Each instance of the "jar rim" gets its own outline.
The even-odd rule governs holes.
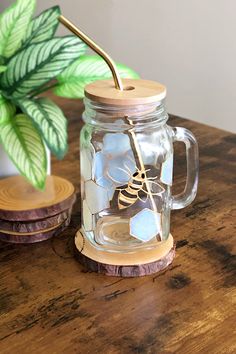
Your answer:
[[[92,122],[92,124],[100,125],[114,124],[118,121],[127,121],[127,119],[131,119],[135,125],[141,125],[150,123],[153,124],[161,124],[165,123],[168,119],[168,115],[165,108],[165,100],[157,102],[135,105],[128,106],[112,105],[94,101],[85,97],[84,100],[85,110],[83,114],[83,120],[86,122]]]

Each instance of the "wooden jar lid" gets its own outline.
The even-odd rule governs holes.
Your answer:
[[[11,221],[17,221],[36,220],[41,219],[58,214],[70,208],[75,200],[75,190],[73,185],[65,179],[55,176],[47,176],[45,191],[38,191],[31,186],[22,176],[14,176],[0,180],[0,219]]]
[[[160,101],[166,97],[166,87],[163,85],[154,81],[137,79],[121,79],[125,90],[121,91],[115,88],[114,80],[99,80],[89,84],[85,88],[85,96],[90,99],[96,102],[107,104],[116,105],[132,105],[154,103]]]

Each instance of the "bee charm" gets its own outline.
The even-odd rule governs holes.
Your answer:
[[[119,189],[118,200],[118,206],[119,210],[126,209],[133,205],[137,200],[139,200],[145,203],[147,200],[150,194],[149,192],[145,190],[145,185],[146,183],[153,184],[157,185],[160,189],[160,192],[156,193],[152,193],[152,195],[157,195],[164,191],[164,190],[158,183],[151,181],[153,180],[157,178],[158,177],[145,177],[145,173],[150,170],[138,170],[133,174],[131,175],[127,185],[125,188]],[[146,194],[146,198],[144,199],[139,195],[143,193],[142,192]]]

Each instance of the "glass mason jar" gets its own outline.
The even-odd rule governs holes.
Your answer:
[[[128,105],[110,104],[95,101],[85,97],[85,110],[83,114],[84,125],[80,136],[82,216],[82,233],[97,249],[115,252],[129,252],[156,247],[170,236],[170,209],[180,209],[190,204],[196,196],[198,180],[198,149],[196,139],[190,131],[184,128],[172,128],[166,124],[168,117],[165,106],[164,98],[159,101]],[[182,141],[186,144],[187,164],[187,179],[184,192],[176,196],[172,196],[171,191],[173,172],[173,145],[174,141]]]

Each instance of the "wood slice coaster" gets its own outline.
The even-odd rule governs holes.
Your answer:
[[[63,223],[61,222],[62,223],[53,226],[49,228],[41,229],[41,230],[28,233],[29,232],[20,232],[20,233],[18,232],[8,231],[0,229],[0,233],[4,233],[9,235],[20,236],[31,236],[39,233],[43,233],[48,232],[55,229],[61,225]]]
[[[170,234],[167,240],[159,243],[158,247],[154,249],[137,251],[130,253],[117,253],[99,250],[83,235],[81,231],[78,231],[75,237],[75,242],[76,256],[80,262],[90,270],[110,276],[133,277],[137,277],[156,273],[164,269],[173,262],[175,254],[175,248],[172,235]]]
[[[44,192],[35,190],[22,176],[14,176],[0,180],[0,219],[11,221],[26,221],[43,219],[52,216],[56,215],[70,208],[73,204],[75,200],[75,190],[73,185],[65,179],[55,176],[47,176],[46,185]]]
[[[34,243],[44,241],[54,236],[56,236],[60,234],[70,223],[70,217],[68,217],[65,221],[58,226],[50,229],[51,230],[46,230],[43,232],[41,232],[33,234],[9,234],[0,232],[0,240],[5,242],[12,243],[25,243],[23,244],[30,243]]]
[[[58,226],[67,219],[71,214],[72,208],[70,208],[70,209],[63,212],[54,216],[43,219],[33,221],[18,221],[14,222],[12,221],[0,220],[0,228],[1,232],[7,233],[12,232],[15,234],[18,233],[32,233],[41,231],[49,228]]]

